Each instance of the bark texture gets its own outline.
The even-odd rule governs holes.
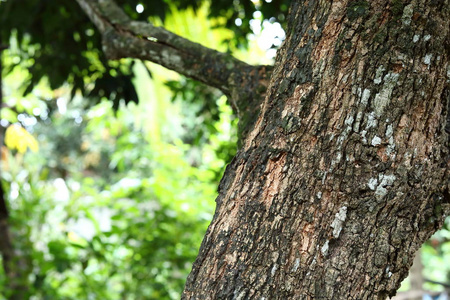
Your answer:
[[[216,212],[204,240],[183,294],[183,299],[383,299],[394,294],[411,265],[416,251],[440,226],[450,211],[449,178],[449,140],[446,128],[449,99],[449,51],[450,1],[417,0],[409,1],[377,1],[294,1],[291,8],[287,37],[278,55],[273,75],[257,123],[244,142],[243,147],[228,167],[220,186]]]
[[[157,27],[150,23],[133,21],[111,0],[77,0],[79,4],[99,30],[103,37],[103,50],[110,59],[118,59],[126,57],[147,60],[161,65],[167,68],[221,90],[227,96],[234,111],[240,120],[239,129],[240,137],[244,138],[254,124],[259,113],[260,106],[264,98],[272,68],[271,66],[252,66],[235,58],[228,54],[219,52],[183,38],[161,27]]]

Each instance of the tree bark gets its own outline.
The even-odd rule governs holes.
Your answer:
[[[445,131],[447,108],[449,100],[449,1],[295,1],[291,8],[287,38],[278,56],[271,82],[258,121],[239,152],[227,169],[220,186],[216,212],[186,285],[182,299],[383,299],[393,295],[408,272],[416,251],[441,225],[450,208],[449,183],[449,140]]]
[[[219,187],[216,211],[186,284],[182,299],[383,299],[393,295],[410,268],[416,251],[429,236],[439,228],[450,211],[449,161],[448,112],[450,93],[449,45],[450,7],[448,0],[292,1],[286,40],[279,52],[268,90],[253,70],[248,77],[226,71],[225,81],[216,73],[227,69],[225,55],[186,47],[156,30],[151,26],[128,21],[123,14],[108,14],[106,7],[110,0],[77,0],[104,35],[106,50],[114,58],[129,56],[145,59],[158,58],[156,62],[221,89],[233,97],[234,107],[244,103],[249,91],[253,95],[266,95],[261,110],[241,149],[228,167]],[[205,77],[196,61],[207,60],[222,67],[209,69]],[[234,85],[240,77],[248,88]],[[234,68],[239,70],[243,63],[233,60]],[[180,45],[187,56],[180,56]],[[177,66],[172,60],[183,62]]]

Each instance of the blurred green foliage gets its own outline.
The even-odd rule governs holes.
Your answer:
[[[29,264],[27,268],[29,293],[42,299],[171,299],[178,298],[207,226],[212,216],[217,183],[215,173],[222,170],[224,162],[214,154],[214,150],[201,153],[216,161],[216,170],[213,164],[206,165],[200,161],[195,168],[188,161],[188,146],[180,140],[153,142],[145,138],[145,130],[136,126],[133,116],[137,113],[138,107],[124,107],[115,115],[109,102],[103,102],[87,111],[77,107],[69,108],[65,114],[55,113],[49,122],[39,122],[32,128],[39,139],[40,149],[37,153],[29,152],[23,155],[10,150],[2,167],[2,177],[11,212],[11,221],[15,245]],[[83,120],[80,124],[72,117],[74,112],[82,112]],[[0,274],[0,282],[6,281]],[[219,115],[218,123],[223,122]]]

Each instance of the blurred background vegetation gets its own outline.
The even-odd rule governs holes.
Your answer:
[[[17,272],[20,276],[21,290],[13,289],[4,270],[0,266],[0,299],[179,299],[184,284],[214,210],[217,187],[225,167],[236,152],[236,121],[224,95],[215,90],[156,65],[136,60],[107,61],[101,50],[100,37],[74,1],[0,1],[1,43],[10,46],[3,53],[3,103],[1,109],[0,131],[3,141],[1,151],[1,182],[9,213],[8,222],[14,249],[18,253]],[[133,18],[143,20],[147,19],[185,37],[221,51],[227,51],[248,63],[271,64],[276,50],[283,38],[288,1],[212,1],[179,0],[175,1],[118,1]],[[440,282],[450,282],[450,245],[449,222],[423,247],[422,256],[425,277]],[[443,286],[428,284],[425,288],[439,290]]]

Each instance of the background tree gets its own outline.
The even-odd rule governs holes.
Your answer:
[[[228,168],[220,185],[216,211],[185,289],[185,298],[293,298],[383,298],[393,294],[406,274],[416,250],[442,223],[449,210],[447,112],[448,102],[449,1],[389,1],[293,2],[288,19],[287,36],[268,83],[271,67],[253,67],[231,57],[194,44],[152,24],[134,21],[110,1],[79,1],[81,6],[102,34],[105,52],[111,58],[132,57],[151,60],[219,89],[227,95],[240,121],[241,149]]]

